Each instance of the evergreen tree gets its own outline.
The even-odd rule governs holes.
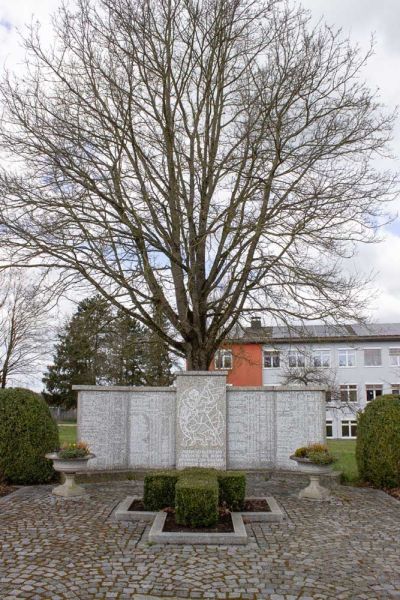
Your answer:
[[[72,385],[95,385],[104,370],[105,356],[102,340],[105,336],[112,318],[112,313],[109,305],[100,296],[81,301],[78,306],[77,311],[66,324],[63,331],[58,335],[58,342],[55,349],[54,363],[48,367],[43,379],[46,389],[44,396],[49,403],[62,406],[68,408],[76,406],[77,393],[72,390]]]
[[[122,312],[115,313],[110,304],[100,297],[96,296],[82,301],[78,306],[77,311],[66,324],[57,344],[53,364],[48,367],[43,379],[46,389],[44,396],[49,403],[69,408],[76,406],[77,393],[72,390],[73,385],[93,385],[98,384],[139,386],[144,385],[170,385],[173,378],[171,372],[172,365],[166,344],[160,337],[150,331],[130,316]],[[160,330],[165,325],[160,317]]]
[[[105,339],[105,344],[107,356],[104,375],[108,383],[116,385],[128,385],[137,386],[146,384],[146,377],[145,373],[146,365],[146,342],[148,335],[148,331],[137,321],[124,313],[119,312],[113,321]]]

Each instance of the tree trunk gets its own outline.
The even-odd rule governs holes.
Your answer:
[[[187,344],[186,355],[186,367],[188,371],[208,371],[210,364],[212,358],[207,350],[204,346],[200,345],[196,342],[192,342]]]

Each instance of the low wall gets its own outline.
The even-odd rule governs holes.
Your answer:
[[[296,448],[307,443],[325,441],[325,393],[323,389],[297,388],[234,388],[226,385],[226,375],[222,373],[186,373],[178,374],[176,386],[167,388],[78,386],[78,437],[89,444],[97,458],[89,461],[89,469],[107,469],[184,467],[197,465],[224,468],[258,469],[269,468],[297,469],[297,465],[288,458]]]

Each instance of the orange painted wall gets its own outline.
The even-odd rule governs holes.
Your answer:
[[[228,371],[227,383],[237,386],[262,386],[262,349],[261,344],[226,344],[223,348],[231,349],[233,357],[233,368]],[[210,370],[214,370],[214,360],[210,366]]]

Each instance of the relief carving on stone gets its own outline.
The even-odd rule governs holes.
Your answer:
[[[218,405],[222,389],[215,387],[212,383],[208,383],[200,389],[196,387],[190,387],[183,392],[180,404],[178,417],[180,429],[182,434],[182,446],[189,448],[201,448],[220,447],[224,445],[224,435],[225,421],[224,416]]]

